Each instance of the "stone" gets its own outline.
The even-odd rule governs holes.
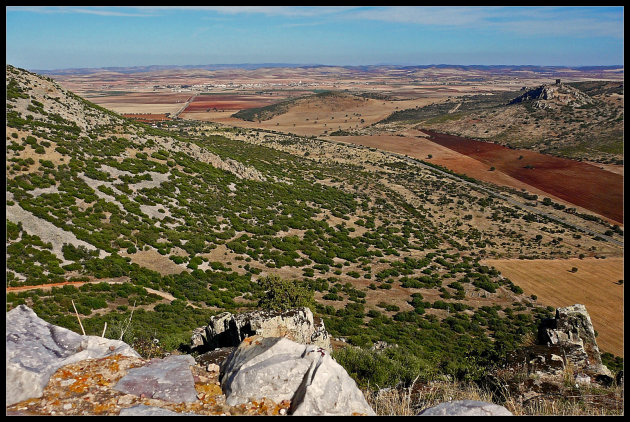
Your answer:
[[[256,311],[234,315],[227,312],[212,317],[208,326],[195,329],[191,341],[192,347],[202,350],[226,347],[236,347],[247,337],[255,335],[266,337],[285,337],[300,344],[311,344],[331,352],[330,337],[324,326],[323,321],[315,318],[309,308],[303,307],[284,311]]]
[[[376,415],[357,386],[355,382],[347,373],[343,367],[333,360],[328,353],[315,353],[315,358],[291,402],[290,413],[295,416],[334,416],[365,415],[372,416]]]
[[[513,414],[504,407],[492,403],[470,400],[459,400],[447,402],[425,409],[418,414],[418,416],[513,416]]]
[[[356,414],[375,415],[353,380],[341,366],[335,362],[327,351],[316,346],[300,344],[283,337],[272,337],[253,336],[245,339],[221,366],[221,385],[229,406],[267,398],[277,403],[288,399],[291,403],[290,413],[294,415],[349,415]]]
[[[123,409],[120,412],[119,416],[203,416],[198,414],[190,413],[179,413],[166,409],[158,407],[143,405],[137,405],[132,407]]]
[[[219,372],[220,368],[220,366],[214,363],[211,363],[207,365],[206,370],[208,372]]]
[[[133,357],[140,357],[130,346],[121,341],[107,339],[95,336],[83,336],[64,328],[53,325],[41,319],[29,308],[25,305],[21,305],[6,313],[6,384],[7,388],[6,401],[7,406],[27,399],[40,397],[51,376],[58,368],[71,363],[87,359],[101,358],[117,354]]]
[[[273,338],[255,336],[245,339],[221,366],[220,380],[222,389],[230,406],[245,403],[251,399],[258,399],[266,397],[276,402],[291,400],[295,392],[300,385],[304,376],[311,364],[311,360],[303,358],[307,351],[315,348],[297,344],[283,337]]]
[[[612,375],[606,366],[602,364],[600,352],[596,341],[595,334],[590,317],[584,305],[577,304],[575,305],[556,309],[556,318],[543,320],[538,331],[538,343],[542,345],[559,346],[572,352],[563,354],[577,369],[584,370],[592,374],[608,377],[612,380]]]
[[[194,386],[194,381],[190,366],[195,365],[194,357],[187,355],[172,355],[163,359],[153,359],[144,366],[132,369],[112,388],[123,393],[163,400],[175,403],[192,402],[197,400],[197,393]]]

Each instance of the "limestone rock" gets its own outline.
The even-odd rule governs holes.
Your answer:
[[[176,403],[197,401],[197,393],[195,389],[193,376],[190,369],[190,365],[196,365],[193,357],[189,355],[172,355],[162,359],[153,359],[147,364],[142,367],[131,369],[113,388],[124,393],[140,396],[144,394],[147,397]]]
[[[593,103],[593,99],[589,96],[578,89],[564,84],[556,85],[542,85],[532,89],[528,90],[510,102],[510,104],[515,104],[536,99],[532,104],[535,108],[550,109],[558,108],[564,106],[578,107]]]
[[[39,318],[31,309],[23,304],[6,313],[6,384],[7,388],[6,401],[6,406],[30,398],[41,397],[44,388],[48,382],[51,375],[60,367],[71,363],[87,359],[104,357],[119,354],[132,357],[140,357],[130,346],[121,341],[107,339],[95,336],[83,336],[61,327],[55,326]]]
[[[212,349],[220,347],[234,347],[239,345],[243,339],[249,336],[256,335],[264,337],[285,337],[300,344],[311,344],[331,352],[330,337],[324,326],[323,321],[315,319],[310,309],[304,307],[283,311],[257,311],[233,315],[232,313],[225,312],[211,318],[209,325],[194,330],[191,342],[192,346],[202,349]]]
[[[203,416],[191,413],[179,413],[163,408],[144,405],[137,405],[132,407],[120,410],[120,416]]]
[[[610,371],[602,364],[600,352],[597,344],[594,331],[590,317],[584,305],[578,304],[557,309],[555,318],[544,320],[539,327],[538,336],[538,344],[555,345],[567,347],[573,352],[565,355],[578,368],[600,375],[612,378]]]
[[[366,415],[375,416],[374,412],[368,404],[354,381],[347,373],[343,367],[333,360],[328,353],[315,353],[316,358],[311,364],[305,376],[292,401],[291,413],[295,416],[307,416],[311,415],[332,416],[357,415]]]
[[[439,404],[439,405],[425,409],[418,414],[418,416],[513,416],[513,414],[504,407],[492,403],[470,400],[458,400]]]
[[[253,336],[244,340],[239,346],[221,366],[221,385],[229,405],[244,403],[252,399],[268,398],[276,402],[287,400],[291,402],[290,412],[295,415],[347,415],[358,414],[375,415],[355,383],[341,366],[335,362],[325,350],[311,345],[298,344],[283,337],[272,338],[257,336]]]

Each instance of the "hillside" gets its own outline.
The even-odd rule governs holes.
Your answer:
[[[210,316],[225,310],[243,310],[257,307],[265,293],[258,281],[269,274],[281,277],[314,296],[313,309],[340,344],[363,347],[360,361],[346,347],[338,351],[338,360],[364,385],[392,386],[411,382],[417,376],[449,375],[461,379],[477,379],[532,334],[541,319],[550,315],[554,308],[540,306],[516,284],[479,261],[484,258],[567,258],[584,254],[621,254],[622,247],[537,215],[490,194],[478,183],[464,184],[426,166],[375,150],[253,129],[238,129],[190,121],[165,122],[162,130],[129,120],[83,100],[47,78],[7,65],[7,286],[13,287],[38,286],[42,288],[7,292],[7,310],[26,303],[44,320],[79,332],[75,305],[87,334],[100,335],[107,322],[106,337],[125,340],[137,350],[158,340],[162,354],[188,344],[193,329],[206,324]],[[379,355],[369,349],[378,341],[399,345]],[[379,360],[379,372],[363,366],[370,359]],[[47,284],[85,281],[81,286]],[[133,314],[133,325],[124,325]]]
[[[361,97],[350,94],[327,91],[319,93],[282,101],[268,106],[241,110],[231,116],[248,121],[264,121],[286,113],[290,110],[313,109],[321,110],[321,113],[327,113],[355,108],[365,102],[367,97]],[[379,96],[378,99],[384,99]]]
[[[498,143],[509,147],[530,149],[540,152],[569,158],[619,164],[623,164],[623,82],[592,81],[571,83],[548,84],[515,92],[505,92],[492,95],[476,95],[450,99],[446,103],[396,112],[381,122],[380,126],[395,125],[429,129],[445,133]]]

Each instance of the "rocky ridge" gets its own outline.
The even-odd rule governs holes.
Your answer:
[[[552,109],[564,106],[581,107],[586,105],[593,104],[593,99],[588,95],[573,87],[561,83],[553,85],[553,84],[542,85],[527,91],[510,102],[510,104],[516,104],[528,101],[534,101],[533,106],[537,108],[546,109]]]

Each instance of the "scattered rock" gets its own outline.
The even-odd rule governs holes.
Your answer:
[[[230,406],[265,397],[277,402],[289,400],[291,404],[290,413],[297,415],[347,415],[358,414],[375,415],[355,383],[341,366],[335,362],[326,350],[310,345],[299,344],[283,337],[275,338],[255,336],[245,339],[221,367],[221,384]]]
[[[153,359],[143,367],[131,369],[126,376],[119,380],[113,389],[129,394],[159,399],[175,403],[190,402],[197,400],[197,393],[195,389],[194,381],[190,366],[195,364],[194,358],[189,355],[174,355],[163,359]]]
[[[117,354],[133,357],[140,357],[132,348],[122,341],[112,340],[94,336],[83,336],[64,328],[52,325],[38,317],[31,309],[23,304],[6,313],[6,384],[7,388],[6,401],[6,406],[30,398],[41,397],[44,388],[52,375],[58,368],[71,363],[92,358],[100,358]]]
[[[492,403],[470,400],[459,400],[444,403],[425,409],[418,414],[418,416],[513,416],[513,414],[504,407]]]
[[[257,311],[233,315],[232,313],[225,312],[213,317],[207,327],[201,327],[194,330],[191,341],[192,347],[202,350],[223,347],[236,347],[247,337],[254,335],[265,337],[285,337],[300,344],[311,344],[331,352],[330,337],[324,326],[323,321],[315,319],[310,309],[304,307],[283,311]]]

